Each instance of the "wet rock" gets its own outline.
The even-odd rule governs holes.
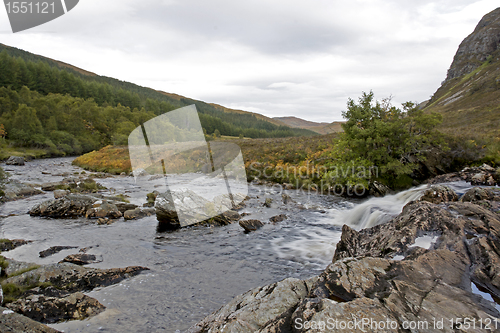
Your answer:
[[[437,204],[444,202],[456,201],[458,200],[458,196],[452,189],[447,186],[439,185],[434,185],[427,189],[424,193],[420,200],[422,201],[426,201]]]
[[[207,221],[208,225],[214,225],[221,226],[231,224],[241,219],[241,215],[237,212],[233,210],[229,210]]]
[[[49,283],[55,288],[69,293],[90,291],[95,288],[108,286],[119,282],[125,279],[136,275],[149,268],[137,266],[131,266],[124,268],[101,269],[93,268],[88,268],[68,263],[58,263],[56,264],[45,265],[16,276],[10,277],[2,281],[5,283],[12,283],[21,286],[30,286],[37,283]]]
[[[271,223],[276,223],[284,221],[288,217],[284,214],[279,214],[281,215],[274,216],[269,219]]]
[[[246,232],[250,232],[255,231],[264,226],[264,225],[261,221],[254,219],[251,219],[247,220],[240,220],[239,223],[240,226],[245,229]]]
[[[64,297],[52,297],[41,295],[31,295],[8,304],[9,309],[34,320],[43,323],[55,323],[64,320],[82,320],[96,315],[104,311],[105,307],[95,299],[85,295],[81,292],[77,292]]]
[[[41,185],[41,189],[44,191],[54,191],[60,188],[64,187],[65,184],[61,181],[62,182],[50,182],[44,183]]]
[[[66,190],[54,190],[54,198],[57,199],[61,198],[71,193],[70,191]]]
[[[283,193],[282,196],[282,200],[283,204],[287,205],[288,203],[292,203],[295,201],[287,194]]]
[[[105,218],[116,219],[122,217],[123,215],[115,204],[105,201],[97,207],[93,207],[87,210],[86,215],[84,215],[88,218]]]
[[[271,198],[266,198],[264,203],[263,206],[266,207],[270,208],[272,207],[273,199]]]
[[[29,241],[18,239],[11,240],[7,239],[0,239],[0,252],[13,250],[14,249],[20,246],[25,245],[29,243],[31,243],[31,241]]]
[[[109,225],[113,223],[113,220],[112,220],[108,218],[98,218],[97,220],[97,224],[100,225]]]
[[[449,173],[437,176],[427,181],[427,183],[434,184],[450,182],[461,181],[465,181],[470,183],[473,185],[483,185],[494,186],[495,184],[499,184],[500,178],[497,174],[494,168],[488,165],[484,164],[480,167],[465,168],[458,172]]]
[[[376,197],[382,197],[386,195],[391,191],[389,187],[376,181],[374,181],[370,184],[369,189],[369,194]]]
[[[115,204],[119,211],[123,214],[127,211],[129,210],[133,210],[139,207],[137,205],[125,202],[121,202],[113,201],[113,204]]]
[[[53,246],[48,249],[43,251],[40,251],[39,253],[39,257],[44,258],[52,255],[64,250],[79,248],[76,246]]]
[[[49,200],[36,205],[28,212],[32,216],[38,216],[56,218],[68,218],[85,216],[86,213],[98,199],[98,198],[89,195],[79,194],[70,194],[65,197],[53,200]]]
[[[486,179],[487,181],[488,177],[485,173],[477,173],[479,174],[475,174],[471,179],[471,184],[474,185],[481,185],[486,184]]]
[[[25,165],[25,161],[24,157],[14,156],[10,156],[6,162],[6,165],[16,165],[21,166]]]
[[[226,332],[251,333],[256,332],[267,324],[273,322],[276,326],[278,321],[283,318],[290,318],[292,313],[290,310],[295,308],[302,298],[306,296],[308,288],[305,282],[294,278],[291,278],[263,287],[256,288],[242,295],[238,296],[215,313],[209,316],[187,331],[191,333],[214,332]]]
[[[233,203],[228,195],[222,195],[215,197],[211,202],[188,189],[183,191],[176,191],[172,194],[169,192],[160,194],[156,197],[155,206],[157,220],[162,224],[170,228],[176,228],[181,227],[177,213],[182,215],[183,219],[184,225],[191,225],[200,223],[220,214],[228,211],[232,209]],[[233,194],[233,199],[238,202],[244,199],[243,195]]]
[[[57,333],[60,332],[47,326],[37,322],[25,316],[16,313],[9,309],[0,306],[0,332],[25,333]]]
[[[157,211],[153,208],[143,208],[137,207],[136,209],[130,210],[125,211],[123,216],[125,220],[130,220],[139,219],[148,216],[154,215]]]
[[[491,200],[500,201],[500,190],[493,189],[489,188],[474,187],[466,192],[460,199],[461,202],[475,202],[485,200]]]
[[[74,254],[66,256],[60,263],[65,262],[72,263],[78,265],[85,265],[93,263],[97,263],[103,261],[98,261],[95,255],[84,253],[77,253],[79,254]]]
[[[36,195],[38,194],[42,194],[43,192],[37,189],[30,185],[22,183],[16,180],[10,180],[5,183],[3,190],[5,200],[9,201],[11,200],[15,200]]]

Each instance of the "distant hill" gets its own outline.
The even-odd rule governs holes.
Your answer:
[[[195,104],[200,114],[200,119],[203,127],[209,135],[218,130],[222,135],[233,136],[243,135],[252,138],[283,137],[316,135],[316,132],[305,129],[289,127],[270,118],[254,113],[230,109],[171,93],[167,93],[109,77],[101,76],[61,61],[55,60],[2,44],[0,44],[0,54],[5,54],[0,57],[0,86],[19,91],[23,85],[44,95],[51,94],[69,95],[76,98],[92,99],[100,106],[121,106],[129,107],[131,111],[144,109],[157,115],[188,105]]]
[[[341,132],[342,128],[341,126],[342,122],[331,122],[333,123],[321,122],[321,123],[309,121],[295,117],[292,116],[288,117],[274,117],[273,119],[277,120],[286,125],[293,128],[298,128],[307,129],[315,132],[321,134],[328,134],[332,133]]]
[[[475,29],[460,45],[451,65],[446,79],[432,97],[423,110],[438,112],[443,115],[442,131],[459,137],[485,139],[495,142],[500,142],[500,7],[483,17]]]

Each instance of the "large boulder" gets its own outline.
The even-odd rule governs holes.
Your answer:
[[[29,213],[32,216],[38,216],[56,218],[68,218],[85,216],[88,210],[92,208],[93,204],[99,200],[99,199],[93,196],[81,194],[71,194],[58,199],[45,201],[32,207]]]
[[[22,183],[16,180],[9,180],[4,186],[2,190],[4,193],[4,198],[9,201],[11,200],[15,200],[36,195],[38,194],[42,194],[43,192],[37,189],[30,185]]]
[[[489,200],[500,201],[500,190],[491,188],[487,188],[475,187],[466,192],[460,199],[461,202],[475,202],[485,200]]]
[[[88,209],[85,215],[88,218],[105,218],[116,219],[122,217],[123,215],[115,204],[110,202],[104,201],[103,202],[97,205],[94,203],[92,208]]]
[[[180,214],[183,218],[183,226],[197,224],[209,220],[215,220],[216,224],[228,224],[226,223],[218,223],[218,219],[212,219],[212,218],[231,210],[233,206],[232,202],[228,195],[220,195],[209,201],[190,190],[186,189],[187,190],[162,193],[156,196],[155,206],[156,216],[160,224],[173,228],[182,227],[179,218]],[[242,201],[243,197],[237,194],[233,194],[233,198],[238,202]]]
[[[6,162],[7,165],[16,165],[21,166],[25,165],[25,161],[24,157],[16,156],[10,156]]]
[[[429,188],[425,190],[420,200],[422,201],[426,201],[437,204],[444,202],[456,201],[458,200],[458,196],[452,189],[447,186],[439,185],[434,185]]]

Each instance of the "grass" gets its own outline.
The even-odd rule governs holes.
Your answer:
[[[496,51],[491,57],[472,72],[461,77],[446,82],[438,89],[425,109],[428,112],[437,112],[443,115],[443,122],[440,126],[440,131],[460,141],[484,150],[483,156],[478,161],[500,166],[500,61],[496,60],[500,55],[500,51]]]
[[[226,137],[216,138],[215,142],[229,142],[238,145],[241,149],[249,179],[253,179],[259,174],[263,175],[264,169],[273,174],[279,174],[278,170],[288,169],[295,170],[308,164],[320,165],[325,161],[319,154],[330,146],[337,134],[328,134],[308,137],[254,139],[242,139],[234,137]],[[83,155],[74,160],[73,164],[92,171],[107,172],[117,174],[122,172],[131,173],[131,166],[129,158],[128,148],[123,146],[108,146],[100,150]],[[295,179],[280,177],[271,177],[273,181],[278,182],[295,181]],[[192,156],[184,156],[179,152],[179,157],[200,161],[196,151]],[[169,171],[175,168],[174,161],[170,161]],[[180,161],[178,170],[182,172],[184,167]],[[299,179],[299,186],[308,181]]]

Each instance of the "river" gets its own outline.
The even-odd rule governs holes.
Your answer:
[[[41,259],[37,253],[52,246],[66,246],[91,247],[88,253],[94,254],[103,261],[89,266],[99,268],[123,267],[133,265],[147,266],[150,270],[116,285],[95,290],[86,294],[95,298],[107,307],[106,311],[88,320],[59,323],[50,326],[64,332],[182,332],[238,295],[258,286],[269,284],[288,277],[307,278],[318,274],[331,262],[343,223],[359,229],[382,223],[399,214],[406,203],[419,197],[425,185],[382,198],[350,199],[292,190],[284,190],[296,203],[289,205],[281,204],[282,187],[250,186],[247,206],[239,212],[250,214],[244,219],[253,218],[268,221],[269,217],[285,213],[289,218],[279,223],[268,223],[256,232],[246,234],[237,223],[222,227],[188,227],[170,233],[158,232],[156,216],[130,221],[121,219],[110,225],[99,225],[88,219],[48,219],[28,216],[27,211],[35,204],[53,197],[51,192],[0,205],[0,216],[9,216],[0,220],[0,238],[32,240],[34,242],[3,254],[12,259],[42,264],[56,263],[69,254],[77,253],[78,249],[66,250],[52,256]],[[61,180],[66,176],[83,172],[80,168],[71,165],[72,157],[30,161],[24,166],[2,166],[11,174],[11,178],[34,184]],[[127,194],[132,203],[141,204],[146,201],[145,194],[134,183],[133,177],[114,176],[95,180],[108,188],[103,194]],[[470,185],[455,182],[452,188],[462,194]],[[263,207],[264,198],[272,198],[277,205],[272,208]]]

